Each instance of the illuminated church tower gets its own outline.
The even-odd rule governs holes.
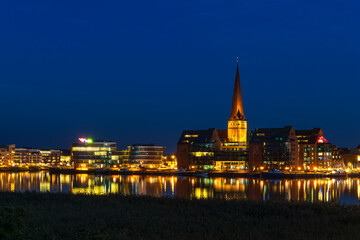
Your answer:
[[[231,115],[228,121],[228,141],[231,142],[246,143],[247,141],[247,122],[244,114],[242,96],[240,81],[238,64],[237,62],[237,67],[235,81],[232,104]]]

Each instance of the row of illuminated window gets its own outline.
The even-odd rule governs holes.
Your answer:
[[[74,155],[73,158],[74,160],[83,159],[107,159],[111,157],[109,156],[103,156],[87,155]]]
[[[72,151],[111,151],[111,148],[101,147],[102,148],[96,147],[92,147],[88,146],[90,147],[74,147],[73,146]]]
[[[214,156],[214,152],[193,152],[192,155],[197,157],[208,156]]]
[[[239,146],[239,143],[235,142],[237,143],[228,142],[230,143],[224,143],[221,145],[226,146]]]
[[[141,151],[133,152],[134,151],[130,152],[130,155],[163,155],[163,151],[159,152],[160,151],[152,152]]]
[[[297,135],[297,138],[307,138],[308,136]]]
[[[276,161],[264,161],[264,164],[275,164],[284,165],[285,163],[286,162],[282,162],[278,161],[280,162]]]
[[[112,163],[108,160],[83,160],[79,161],[76,161],[76,164],[83,163],[95,164],[96,163]]]
[[[143,160],[150,159],[162,159],[162,156],[148,155],[146,156],[130,156],[130,159],[145,159]]]
[[[111,158],[113,160],[129,160],[129,156],[124,156],[112,155]]]
[[[193,135],[185,135],[185,138],[196,138],[199,136],[195,134]]]
[[[164,148],[160,147],[131,147],[131,151],[149,152],[163,152]]]
[[[245,149],[243,148],[239,148],[241,147],[237,148],[223,148],[223,150],[231,152],[229,151],[242,151]]]
[[[325,156],[329,156],[332,154],[329,152],[324,152],[326,153],[320,152],[317,154],[320,156],[324,155]]]
[[[94,152],[94,155],[99,156],[103,156],[107,155],[108,152],[104,151],[100,152]]]

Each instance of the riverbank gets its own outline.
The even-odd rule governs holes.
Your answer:
[[[126,171],[104,169],[94,170],[76,170],[72,168],[40,167],[21,168],[17,167],[11,167],[5,168],[0,168],[0,172],[33,172],[46,171],[55,174],[80,174],[103,175],[133,175],[166,176],[191,176],[207,177],[242,178],[260,178],[261,172],[239,171],[204,171],[200,172],[194,171],[182,172],[178,172],[174,170],[148,170]],[[284,172],[284,175],[280,178],[287,179],[308,179],[331,178],[338,178],[338,176],[332,176],[327,173],[317,171],[319,172]],[[356,178],[360,178],[360,172],[347,173],[347,177]]]
[[[113,195],[101,196],[85,195],[49,194],[27,193],[0,193],[0,239],[146,239],[288,239],[328,239],[356,239],[360,233],[360,206],[344,206],[333,204],[327,204],[284,202],[267,202],[224,200],[194,200],[159,198]]]

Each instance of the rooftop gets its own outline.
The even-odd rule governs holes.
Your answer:
[[[251,139],[250,138],[250,142],[255,142],[270,141],[274,141],[279,139],[276,138],[283,138],[284,140],[288,138],[290,135],[293,128],[292,126],[286,126],[282,128],[267,128],[255,129],[254,133]]]
[[[215,128],[210,128],[206,130],[184,130],[178,142],[179,143],[184,143],[185,141],[192,142],[202,143],[203,142],[208,142],[212,141],[213,136],[216,130]]]

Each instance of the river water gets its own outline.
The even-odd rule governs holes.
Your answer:
[[[0,191],[10,191],[23,192],[27,191],[46,192],[59,192],[75,194],[97,194],[120,193],[126,195],[145,195],[159,197],[178,197],[190,199],[206,198],[264,200],[279,200],[296,201],[319,202],[335,202],[345,204],[360,204],[360,178],[334,179],[298,179],[268,180],[244,178],[206,178],[171,176],[103,175],[76,174],[72,175],[58,174],[51,174],[47,172],[38,172],[34,173],[24,172],[14,173],[2,172],[0,175]]]

